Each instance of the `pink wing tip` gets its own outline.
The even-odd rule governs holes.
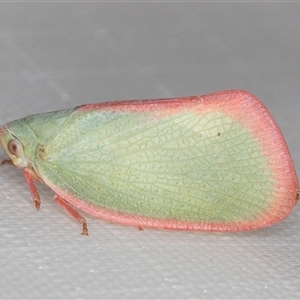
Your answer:
[[[4,125],[0,126],[0,144],[3,148],[2,140],[2,136],[4,131]]]

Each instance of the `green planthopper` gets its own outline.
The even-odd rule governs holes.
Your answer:
[[[240,231],[260,229],[276,224],[288,216],[298,201],[298,180],[288,148],[280,130],[270,113],[258,98],[245,91],[233,90],[201,96],[165,99],[125,101],[83,105],[70,109],[34,115],[10,122],[0,127],[0,142],[13,164],[22,169],[27,180],[36,208],[40,208],[41,200],[34,181],[48,185],[55,193],[55,200],[83,225],[82,234],[88,235],[87,222],[79,211],[110,221],[139,227],[199,231]]]

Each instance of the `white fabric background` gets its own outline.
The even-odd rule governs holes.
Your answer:
[[[72,107],[80,104],[125,99],[175,97],[202,94],[229,89],[245,89],[255,94],[265,103],[276,119],[287,141],[297,169],[300,168],[299,110],[300,30],[300,3],[120,3],[4,3],[0,4],[0,124],[31,114]],[[89,237],[80,236],[81,226],[52,200],[53,192],[46,187],[39,185],[42,201],[41,211],[36,212],[22,172],[13,166],[5,165],[0,168],[0,298],[140,298],[235,298],[262,298],[300,298],[300,206],[296,207],[291,216],[280,224],[260,231],[230,234],[179,232],[146,229],[141,231],[134,227],[127,227],[102,221],[86,215],[90,233]],[[8,157],[0,150],[0,160]]]

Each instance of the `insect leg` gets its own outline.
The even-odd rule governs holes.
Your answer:
[[[77,221],[83,225],[82,235],[87,235],[88,237],[88,232],[87,223],[85,219],[76,209],[71,206],[70,205],[65,199],[60,196],[56,194],[54,197],[55,201],[68,211]]]
[[[2,160],[1,165],[8,164],[13,164],[12,160],[8,159],[4,159],[6,160]]]
[[[28,184],[32,197],[36,207],[36,209],[40,209],[41,201],[39,193],[36,186],[34,182],[35,180],[43,183],[43,181],[35,172],[35,171],[29,168],[25,168],[24,170],[24,174]]]

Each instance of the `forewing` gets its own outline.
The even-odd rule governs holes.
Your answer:
[[[157,111],[133,112],[107,110],[103,111],[73,112],[58,134],[43,150],[42,158],[36,161],[40,173],[50,185],[54,185],[79,199],[103,208],[118,212],[125,212],[133,215],[184,221],[235,222],[253,220],[267,211],[272,203],[275,181],[259,141],[248,127],[220,110],[210,110],[199,113],[195,107],[173,112],[163,108]]]

